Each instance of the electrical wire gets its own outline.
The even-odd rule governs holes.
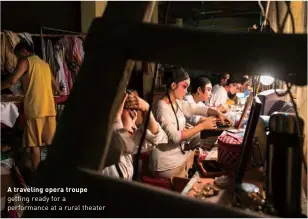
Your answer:
[[[136,158],[135,160],[134,171],[133,180],[137,180],[139,175],[139,160],[142,148],[143,143],[145,139],[146,133],[147,128],[149,123],[150,117],[150,115],[152,111],[152,106],[154,94],[155,85],[155,81],[157,76],[158,70],[158,64],[155,64],[154,76],[152,81],[152,85],[150,94],[149,103],[149,110],[147,114],[144,126],[144,129],[141,138],[138,148],[137,153],[135,157]]]
[[[169,1],[167,5],[165,16],[164,21],[165,24],[169,23],[168,22],[168,17],[171,6],[171,1]]]
[[[294,17],[291,11],[290,4],[291,3],[286,1],[283,3],[285,3],[287,7],[287,11],[284,17],[283,22],[281,29],[282,32],[286,23],[286,21],[290,14],[292,25],[292,34],[296,33],[295,32],[295,28]]]
[[[264,16],[264,18],[265,16],[264,21],[261,26],[261,32],[267,24],[268,22],[269,24],[268,17],[269,9],[271,1],[269,0],[267,3],[266,11]]]
[[[270,7],[271,0],[269,0],[267,4],[265,15],[265,20],[268,20],[269,7]]]
[[[274,84],[274,88],[275,94],[279,97],[283,97],[287,95],[288,94],[288,90],[287,90],[283,93],[278,93],[277,88],[277,84],[278,80],[276,79],[275,78]]]
[[[261,1],[258,1],[258,3],[262,13],[262,16],[265,17],[265,13],[264,8]]]
[[[276,17],[277,31],[279,33],[281,33],[282,32],[281,27],[279,23],[280,23],[280,16],[279,7],[278,3],[280,2],[276,1],[275,0],[275,5]]]

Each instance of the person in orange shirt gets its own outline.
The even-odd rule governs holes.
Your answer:
[[[1,83],[1,90],[8,88],[15,84],[20,78],[22,82],[24,95],[24,113],[26,121],[25,123],[23,139],[23,145],[30,148],[31,159],[34,170],[36,170],[41,160],[41,146],[51,145],[56,128],[56,113],[52,87],[57,92],[62,95],[56,82],[51,72],[50,65],[36,55],[35,55],[32,47],[27,43],[22,41],[15,46],[14,51],[15,54],[18,58],[18,63],[15,70],[11,76]]]

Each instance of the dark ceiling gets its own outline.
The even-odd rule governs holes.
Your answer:
[[[260,9],[258,5],[257,1],[202,1],[182,1],[174,2],[176,1],[169,2],[159,2],[159,21],[163,23],[165,20],[166,11],[168,11],[168,23],[173,23],[176,18],[180,18],[198,20],[203,19],[223,17],[239,17],[260,16]]]
[[[42,26],[55,28],[79,32],[81,31],[81,18],[80,13],[81,9],[80,2],[76,1],[1,1],[1,30],[10,30],[16,32],[22,32],[39,33]]]

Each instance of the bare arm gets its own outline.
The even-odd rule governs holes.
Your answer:
[[[156,121],[152,112],[149,112],[149,105],[146,101],[139,97],[133,94],[129,94],[128,97],[128,99],[126,104],[128,108],[131,108],[141,110],[143,113],[143,118],[146,118],[147,114],[150,113],[149,123],[147,127],[145,128],[147,129],[154,135],[156,135],[158,132],[158,126]]]
[[[127,98],[127,94],[126,93],[119,108],[118,113],[117,111],[114,123],[114,127],[115,129],[119,129],[123,128],[123,125],[121,117],[123,112],[124,106],[124,104]]]
[[[222,113],[215,109],[210,108],[204,105],[205,106],[203,106],[192,104],[186,101],[183,101],[183,110],[185,115],[187,116],[196,115],[200,115],[208,117],[212,116],[220,119],[223,124],[225,120],[226,121],[231,124],[233,123],[231,119],[226,116]]]
[[[212,130],[217,128],[216,125],[216,119],[214,118],[206,118],[202,117],[202,118],[197,125],[196,124],[193,128],[187,129],[182,131],[181,136],[181,141],[186,140],[192,137],[203,130],[208,129],[208,130]]]
[[[209,108],[208,111],[208,116],[210,116],[219,117],[221,113],[220,111],[219,113],[219,111],[215,109]]]
[[[183,106],[181,107],[186,118],[189,117],[187,118],[194,116],[203,116],[207,117],[208,115],[208,111],[209,107],[204,104],[203,105],[193,104],[187,101],[182,101],[180,104]]]
[[[202,125],[201,124],[197,124],[197,125],[190,129],[182,130],[181,137],[181,141],[183,141],[189,139],[195,135],[200,132],[204,129]]]
[[[1,83],[1,90],[9,88],[12,86],[17,83],[17,82],[28,69],[29,64],[28,63],[27,59],[23,59],[19,61],[15,70],[12,75],[2,82]]]
[[[154,135],[156,135],[158,132],[158,126],[156,121],[152,112],[150,112],[150,116],[149,123],[147,129]]]
[[[223,124],[225,121],[229,123],[231,126],[233,123],[233,122],[230,118],[226,116],[222,113],[219,111],[215,109],[209,108],[208,111],[208,116],[213,116],[220,119]]]
[[[205,129],[215,129],[216,127],[216,123],[215,119],[211,118],[209,118],[201,122],[192,128],[187,130],[178,130],[177,127],[176,123],[174,120],[173,112],[172,111],[171,113],[169,108],[162,105],[158,105],[157,112],[157,118],[160,124],[166,133],[168,137],[169,141],[170,141],[175,144],[188,139],[192,137],[196,134]]]

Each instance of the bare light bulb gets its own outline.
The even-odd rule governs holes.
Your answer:
[[[265,86],[269,86],[270,85],[274,82],[274,78],[270,76],[261,76],[260,79],[261,84]]]

